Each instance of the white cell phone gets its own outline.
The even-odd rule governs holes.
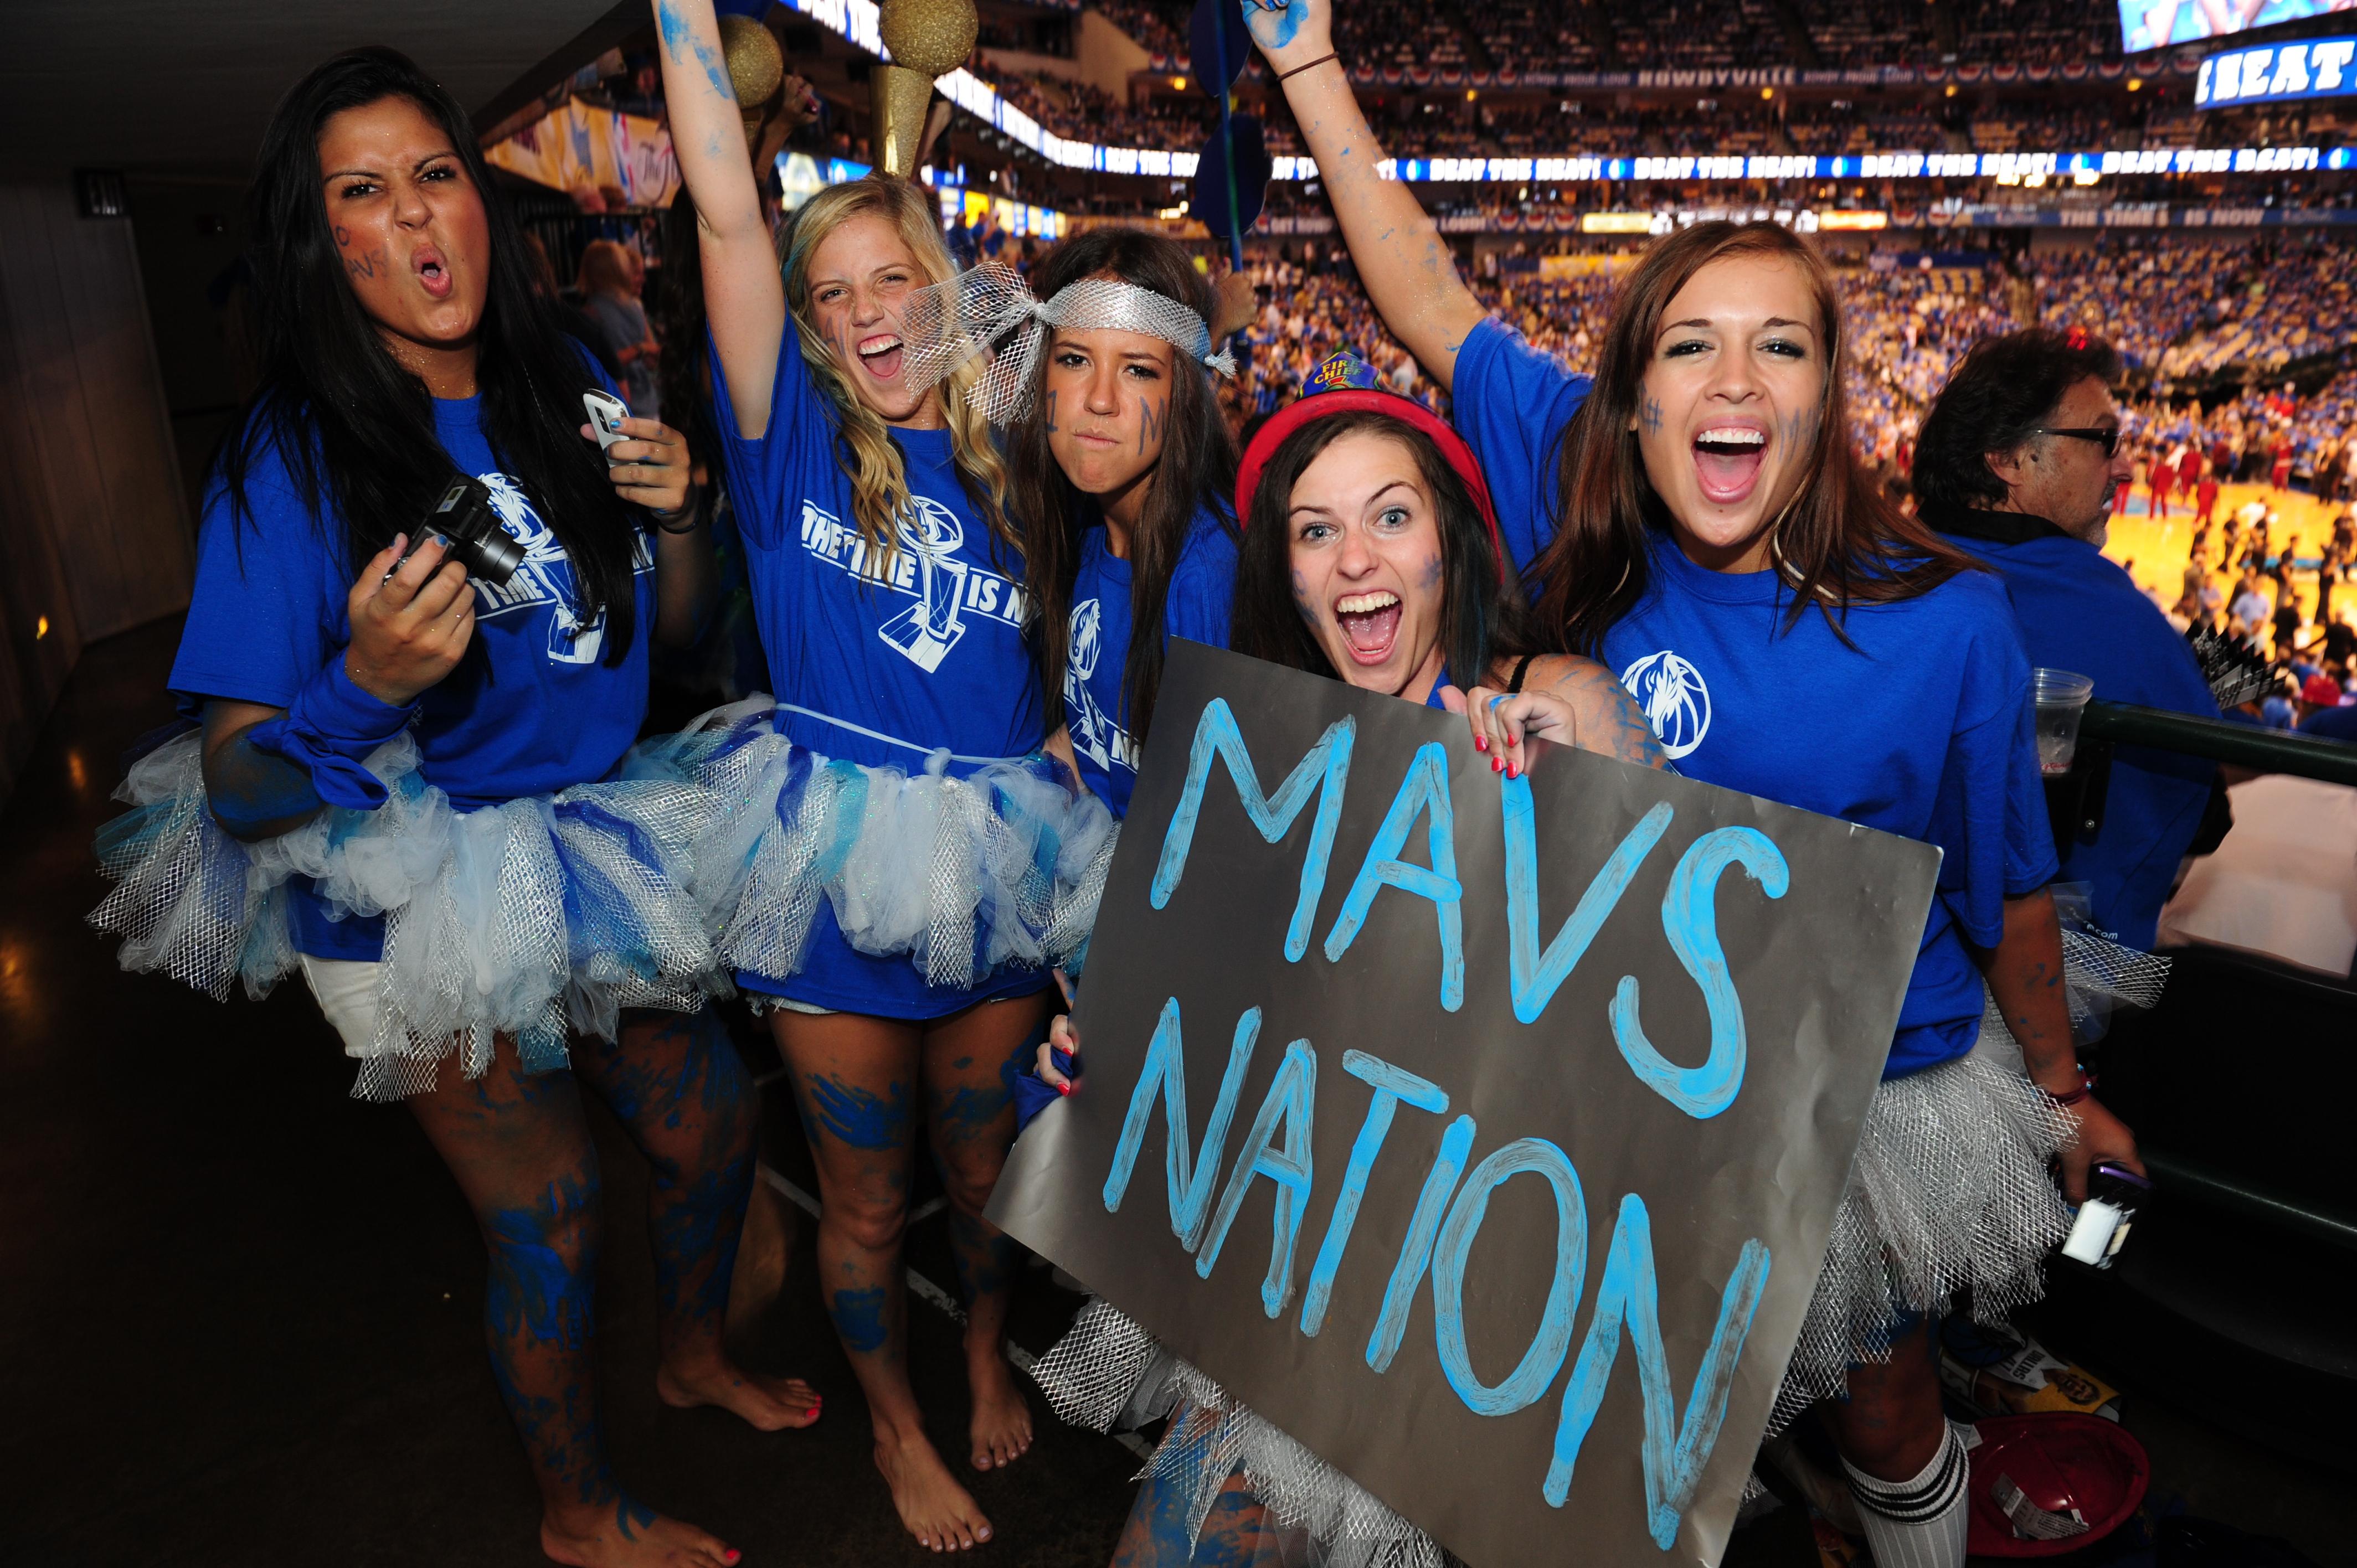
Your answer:
[[[611,448],[616,442],[630,438],[620,430],[621,422],[630,415],[627,406],[619,400],[603,392],[592,390],[583,392],[583,404],[601,448],[610,467],[619,461],[612,456]]]

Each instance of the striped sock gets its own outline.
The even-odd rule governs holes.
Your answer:
[[[1948,1428],[1938,1451],[1920,1474],[1901,1482],[1876,1478],[1844,1462],[1851,1490],[1858,1501],[1860,1520],[1878,1568],[1963,1568],[1965,1561],[1967,1452],[1953,1428]]]

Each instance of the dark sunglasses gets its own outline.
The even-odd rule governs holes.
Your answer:
[[[2073,437],[2095,442],[2101,445],[2107,459],[2115,455],[2122,434],[2120,427],[2076,427],[2071,428],[2034,427],[2029,434]]]

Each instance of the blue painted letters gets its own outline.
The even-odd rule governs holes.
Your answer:
[[[1194,736],[1183,794],[1168,825],[1150,891],[1149,903],[1156,909],[1165,908],[1181,879],[1214,757],[1224,758],[1244,809],[1265,841],[1273,844],[1284,837],[1316,788],[1319,800],[1302,874],[1299,897],[1288,929],[1285,953],[1289,961],[1298,961],[1305,953],[1340,818],[1355,734],[1355,720],[1348,715],[1330,725],[1271,799],[1261,790],[1258,776],[1225,700],[1216,698],[1204,708]]]
[[[1185,1055],[1178,1004],[1174,996],[1163,1009],[1135,1084],[1103,1196],[1108,1212],[1117,1211],[1131,1178],[1157,1091],[1164,1101],[1168,1199],[1173,1232],[1190,1252],[1198,1243],[1230,1127],[1261,1024],[1261,1009],[1251,1008],[1239,1017],[1228,1063],[1199,1157],[1192,1152],[1186,1099]]]
[[[1399,1349],[1415,1292],[1429,1263],[1437,1232],[1473,1142],[1477,1126],[1471,1115],[1459,1115],[1446,1133],[1415,1207],[1366,1350],[1367,1364],[1379,1374],[1386,1370]]]
[[[1668,802],[1657,803],[1618,844],[1543,956],[1538,950],[1538,901],[1533,799],[1527,776],[1501,781],[1510,945],[1510,981],[1515,1015],[1521,1023],[1534,1024],[1582,957],[1644,860],[1669,827],[1674,812]]]
[[[1396,1105],[1402,1101],[1429,1112],[1446,1113],[1449,1101],[1448,1094],[1430,1081],[1361,1051],[1345,1050],[1344,1070],[1373,1087],[1366,1118],[1353,1145],[1329,1227],[1314,1263],[1300,1317],[1300,1331],[1312,1337],[1320,1332],[1340,1264],[1355,1223],[1368,1178],[1390,1127]]]
[[[1582,1444],[1601,1404],[1626,1320],[1637,1359],[1645,1432],[1641,1450],[1651,1532],[1659,1548],[1669,1550],[1717,1440],[1738,1363],[1768,1277],[1770,1255],[1756,1239],[1746,1240],[1723,1293],[1717,1322],[1689,1394],[1683,1421],[1673,1426],[1671,1380],[1660,1328],[1657,1284],[1648,1212],[1641,1197],[1624,1195],[1587,1334],[1567,1386],[1544,1495],[1551,1507],[1564,1506]]]
[[[1465,991],[1461,908],[1462,888],[1457,877],[1453,843],[1454,821],[1445,749],[1437,743],[1425,743],[1418,749],[1324,945],[1329,961],[1338,961],[1355,939],[1375,896],[1385,884],[1435,903],[1441,951],[1440,1000],[1445,1011],[1459,1010]],[[1426,816],[1429,869],[1399,860],[1410,829],[1420,811]]]
[[[1483,1415],[1507,1415],[1539,1401],[1552,1382],[1567,1352],[1587,1263],[1587,1215],[1577,1172],[1559,1146],[1544,1139],[1524,1138],[1507,1144],[1483,1159],[1467,1177],[1441,1229],[1431,1272],[1438,1356],[1446,1377],[1468,1407]],[[1462,1312],[1465,1273],[1470,1246],[1481,1225],[1492,1189],[1523,1171],[1539,1174],[1550,1183],[1558,1213],[1553,1279],[1534,1337],[1513,1371],[1496,1387],[1482,1386],[1470,1366]]]
[[[1704,992],[1710,1023],[1710,1056],[1701,1067],[1682,1069],[1665,1059],[1648,1040],[1639,1020],[1639,983],[1634,976],[1623,976],[1609,1010],[1615,1039],[1636,1077],[1687,1114],[1700,1120],[1716,1116],[1732,1104],[1741,1086],[1747,1055],[1743,1015],[1715,929],[1715,890],[1721,873],[1731,865],[1741,864],[1770,898],[1781,898],[1788,887],[1787,864],[1774,843],[1752,828],[1728,825],[1709,832],[1688,847],[1674,872],[1663,908],[1663,926],[1675,954]]]
[[[1312,1143],[1317,1058],[1306,1039],[1292,1041],[1248,1133],[1208,1234],[1197,1256],[1197,1273],[1208,1279],[1254,1178],[1265,1176],[1276,1185],[1270,1262],[1261,1294],[1267,1317],[1276,1318],[1291,1294],[1294,1253],[1299,1226],[1314,1180]],[[1284,1152],[1273,1148],[1280,1119],[1284,1125]]]

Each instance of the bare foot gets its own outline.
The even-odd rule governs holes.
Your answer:
[[[1012,1368],[996,1348],[977,1353],[969,1349],[969,1370],[973,1400],[971,1463],[978,1470],[1003,1468],[1027,1451],[1033,1438],[1032,1416]]]
[[[744,1372],[725,1359],[716,1359],[704,1366],[675,1370],[668,1366],[659,1367],[656,1381],[658,1395],[665,1404],[680,1409],[709,1405],[729,1410],[761,1432],[808,1427],[821,1416],[822,1397],[803,1380]]]
[[[543,1550],[551,1560],[577,1568],[734,1568],[742,1555],[705,1531],[656,1513],[626,1496],[618,1496],[612,1507],[570,1512],[562,1519],[551,1512],[544,1516],[541,1532]]]
[[[919,1432],[899,1439],[879,1427],[875,1450],[875,1462],[886,1479],[903,1523],[920,1543],[936,1552],[964,1551],[992,1539],[992,1526],[970,1495],[953,1477],[928,1440]]]

